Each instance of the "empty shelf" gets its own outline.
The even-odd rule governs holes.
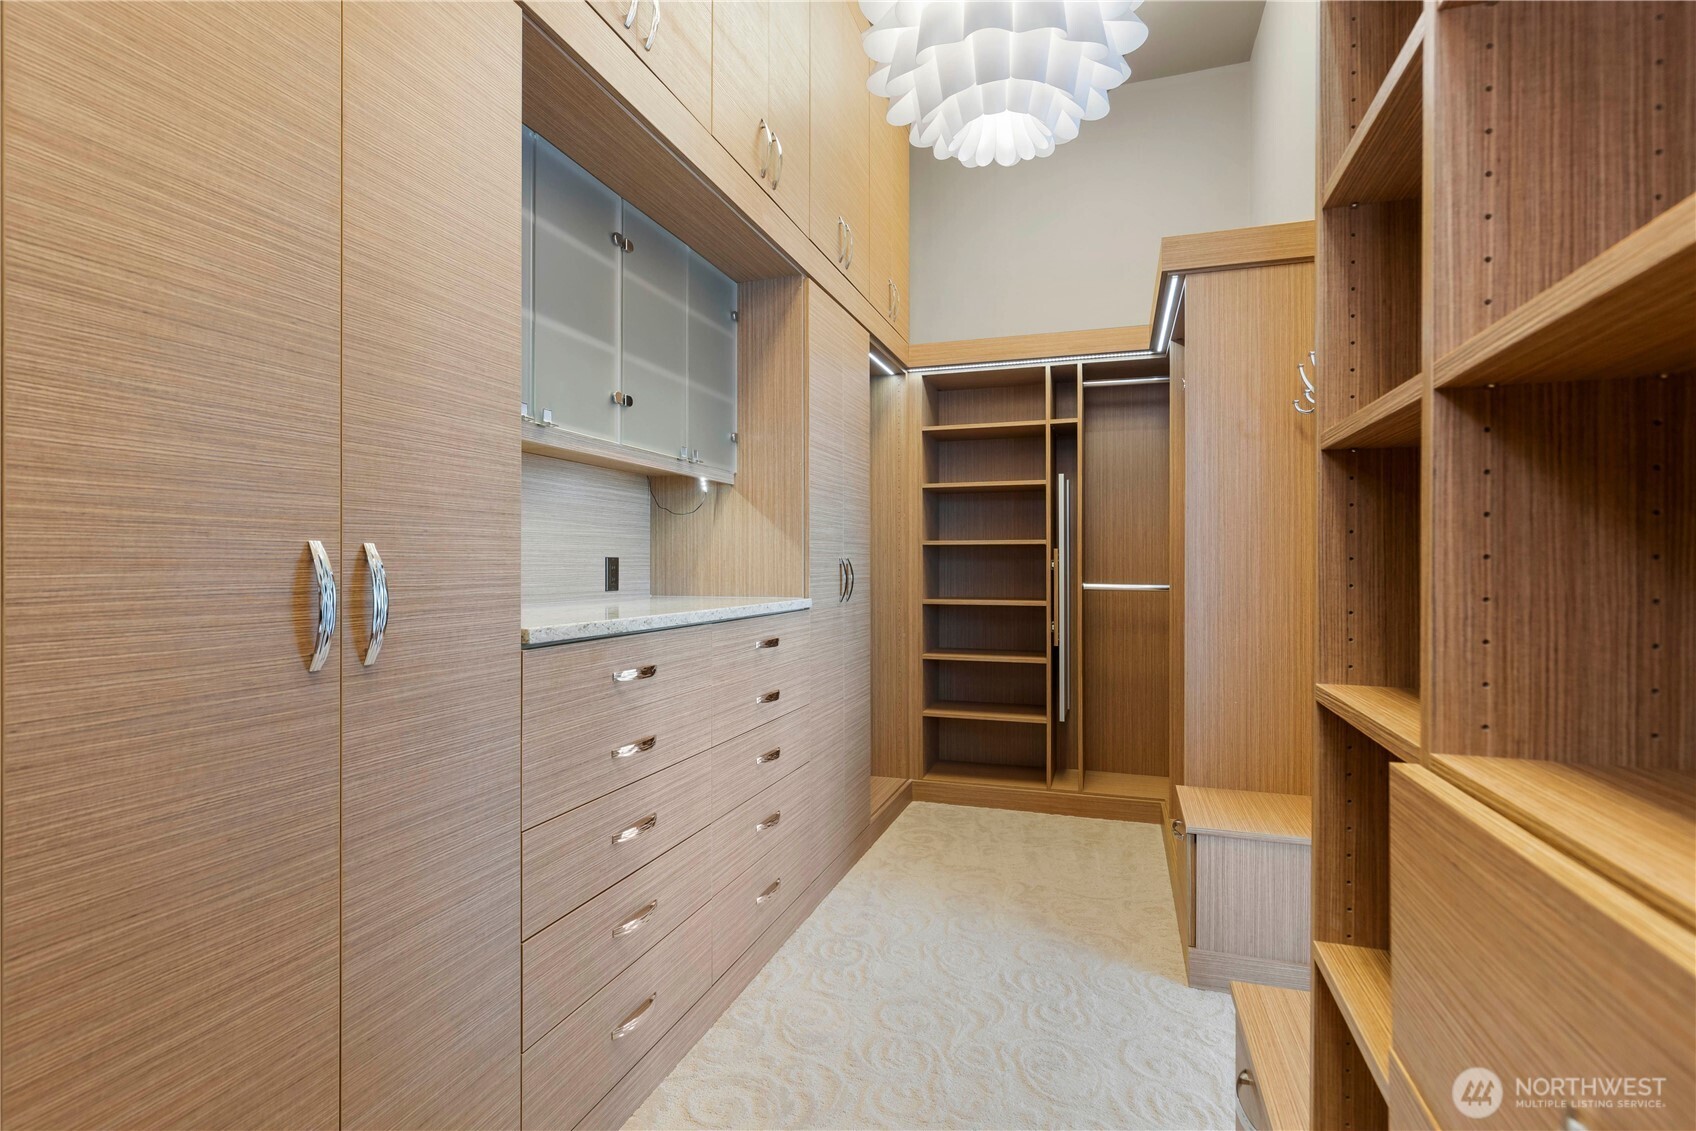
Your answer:
[[[1013,546],[1047,546],[1046,540],[1041,538],[1033,539],[927,539],[922,544],[928,547],[990,547]]]
[[[1425,23],[1423,18],[1416,22],[1325,185],[1323,209],[1350,204],[1408,199],[1420,195],[1422,171],[1422,66]]]
[[[1404,761],[1417,762],[1420,758],[1421,730],[1420,702],[1416,693],[1407,689],[1341,684],[1320,684],[1315,687],[1316,701]]]
[[[925,773],[925,780],[955,784],[1036,789],[1046,789],[1045,768],[1040,766],[1005,765],[984,763],[937,762]]]
[[[934,425],[925,426],[922,431],[926,436],[941,440],[995,438],[1023,436],[1041,436],[1047,423],[1044,419],[1016,421]]]
[[[1315,942],[1313,948],[1314,958],[1351,1033],[1381,1091],[1387,1090],[1389,1054],[1391,1037],[1391,956],[1389,951],[1343,944]]]
[[[1047,662],[1046,654],[1038,652],[1001,651],[985,649],[940,649],[923,652],[923,659],[933,661],[1022,664],[1040,665]]]
[[[972,481],[927,483],[922,488],[927,491],[956,493],[1039,490],[1046,486],[1046,481],[1042,479],[1022,480]]]
[[[1696,303],[1696,195],[1692,195],[1437,360],[1433,380],[1438,387],[1478,386],[1487,384],[1639,377],[1689,368],[1696,336],[1688,315]]]
[[[978,720],[1043,725],[1047,722],[1046,707],[1014,704],[940,700],[929,704],[923,711],[924,717]]]
[[[1422,375],[1416,375],[1323,431],[1320,446],[1325,449],[1416,447],[1420,444],[1422,425],[1421,419],[1424,383]]]
[[[984,607],[1030,607],[1045,608],[1047,603],[1046,599],[1002,599],[980,598],[925,598],[923,604],[930,606]]]

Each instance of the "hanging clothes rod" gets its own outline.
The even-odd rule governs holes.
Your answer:
[[[1121,386],[1166,383],[1170,382],[1170,376],[1158,376],[1156,377],[1091,380],[1086,380],[1081,382],[1083,389]]]
[[[1086,582],[1081,586],[1085,590],[1131,591],[1162,591],[1171,589],[1168,584],[1133,584],[1091,583]]]

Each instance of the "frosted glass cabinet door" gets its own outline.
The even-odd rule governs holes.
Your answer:
[[[553,422],[574,432],[618,441],[619,415],[611,396],[620,386],[619,277],[622,255],[610,235],[621,228],[621,202],[617,196],[544,139],[526,129],[526,141],[533,149],[528,276],[530,307],[530,407],[536,418],[551,410]]]
[[[737,284],[691,250],[689,258],[689,327],[688,350],[689,400],[688,423],[689,444],[704,465],[735,473],[737,448],[731,438],[737,427],[737,343],[735,313],[737,300]]]
[[[624,445],[675,457],[688,445],[689,281],[689,248],[628,203],[623,204],[623,230],[632,247],[624,257],[622,284],[622,389],[628,401],[622,411],[620,439]]]

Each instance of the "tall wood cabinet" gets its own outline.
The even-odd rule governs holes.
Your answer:
[[[860,45],[858,8],[845,3],[830,2],[807,5],[811,12],[811,198],[809,232],[814,243],[831,258],[860,293],[875,298],[868,245],[870,238],[870,136],[867,126],[870,95],[866,85],[870,63]]]
[[[517,1119],[518,452],[509,426],[519,370],[519,9],[508,5],[112,5],[8,7],[4,24],[4,795],[3,1118],[11,1126],[512,1125]],[[339,583],[341,624],[311,672],[325,609],[309,539]],[[388,625],[381,652],[370,649],[374,602],[365,542],[386,565]]]
[[[793,221],[804,227],[809,223],[810,185],[810,95],[811,20],[810,5],[759,0],[727,0],[713,4],[712,131],[721,144],[778,201]]]

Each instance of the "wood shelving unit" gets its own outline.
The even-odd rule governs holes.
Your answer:
[[[1319,654],[1313,788],[1313,978],[1308,1124],[1373,1130],[1418,1121],[1421,1104],[1447,1126],[1451,1077],[1409,1081],[1395,1056],[1389,763],[1449,779],[1593,870],[1689,926],[1696,921],[1689,881],[1690,772],[1696,769],[1696,666],[1674,656],[1696,618],[1696,597],[1678,579],[1696,574],[1696,451],[1681,439],[1696,431],[1696,82],[1696,13],[1683,4],[1386,4],[1344,0],[1321,6],[1320,168],[1326,171],[1318,229]]]

